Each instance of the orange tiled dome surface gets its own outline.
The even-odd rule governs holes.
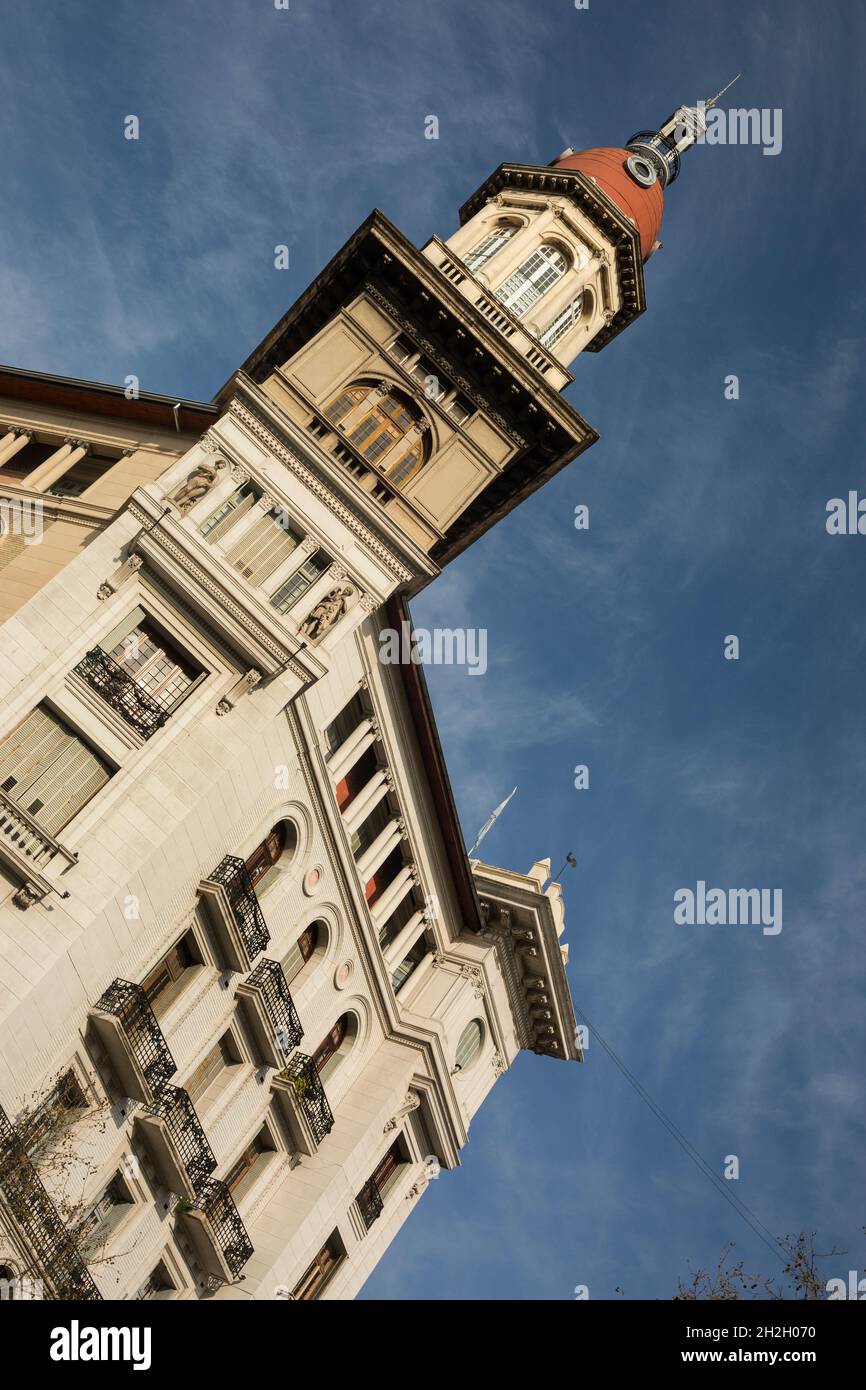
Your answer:
[[[555,167],[574,169],[595,179],[602,190],[638,227],[643,261],[647,260],[657,239],[663,217],[663,192],[659,181],[648,188],[641,187],[630,177],[624,165],[630,151],[622,148],[605,147],[586,150],[569,155],[557,161]]]

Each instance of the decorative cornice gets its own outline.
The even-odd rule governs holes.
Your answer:
[[[429,338],[425,336],[415,323],[372,283],[366,282],[363,286],[363,291],[379,304],[395,321],[419,349],[443,370],[447,377],[456,384],[473,403],[498,425],[521,450],[528,447],[527,442],[492,405],[487,397],[453,365]]]
[[[184,546],[169,535],[165,527],[154,527],[134,539],[134,543],[139,550],[143,550],[147,559],[151,550],[157,555],[162,552],[171,558],[177,566],[190,576],[195,585],[213,598],[220,608],[231,615],[262,649],[272,657],[277,667],[289,671],[303,683],[309,679],[310,671],[296,659],[298,653],[273,637],[253,616],[249,608],[243,606],[230,597],[225,588],[200,565]],[[133,497],[128,504],[129,514],[144,526],[154,521],[145,508]],[[222,629],[222,641],[233,649],[237,649],[237,641]]]
[[[410,569],[399,561],[381,533],[375,532],[371,526],[363,523],[352,509],[339,499],[334,491],[324,483],[302,459],[290,444],[288,439],[249,399],[243,400],[236,393],[230,403],[228,413],[233,416],[263,444],[268,451],[272,454],[356,536],[360,543],[380,560],[399,583],[408,583],[415,577]]]
[[[43,517],[50,522],[61,520],[70,524],[77,525],[93,530],[103,527],[115,516],[115,509],[91,503],[84,503],[79,499],[61,498],[13,484],[7,480],[0,480],[0,495],[11,499],[37,502],[41,504]]]

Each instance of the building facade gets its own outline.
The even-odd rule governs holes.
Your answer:
[[[617,150],[567,151],[549,166],[503,164],[463,206],[459,231],[416,250],[380,212],[366,221],[210,404],[0,368],[0,1104],[0,1281],[35,1280],[49,1298],[352,1298],[435,1176],[458,1165],[474,1112],[523,1048],[553,1060],[581,1060],[568,984],[562,895],[544,859],[520,873],[467,859],[420,664],[382,663],[382,633],[410,622],[408,603],[461,550],[598,437],[561,395],[582,350],[599,351],[645,307],[643,265],[656,244],[664,190],[688,142],[671,122]]]

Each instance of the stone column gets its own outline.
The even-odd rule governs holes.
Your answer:
[[[45,493],[49,487],[65,474],[82,458],[90,451],[90,446],[87,442],[71,438],[64,441],[63,445],[27,477],[26,484],[30,489]]]
[[[343,820],[348,833],[352,834],[387,794],[391,785],[391,779],[388,770],[383,768],[377,770],[371,778],[357,794],[343,812]]]
[[[348,737],[328,758],[328,768],[335,782],[340,782],[368,748],[374,743],[378,735],[378,725],[373,718],[366,718],[359,723]]]
[[[410,891],[417,879],[417,873],[413,865],[406,865],[399,872],[378,901],[371,905],[371,913],[375,925],[378,930]]]
[[[32,432],[24,429],[13,427],[7,433],[0,442],[0,467],[2,467],[28,444],[30,443],[33,437]]]
[[[337,423],[332,426],[339,434],[348,436],[362,419],[366,417],[375,406],[388,395],[391,389],[391,383],[383,379],[375,387],[371,387],[366,396],[348,411],[345,416]]]
[[[386,474],[389,468],[400,461],[414,446],[430,428],[428,421],[424,420],[411,426],[409,430],[398,440],[393,443],[386,452],[375,461],[374,467]]]
[[[413,914],[394,940],[385,950],[384,957],[387,968],[392,973],[413,947],[426,930],[428,925],[428,920],[424,911],[419,909]]]
[[[364,885],[374,875],[405,835],[405,826],[401,819],[392,818],[357,861],[358,871]]]

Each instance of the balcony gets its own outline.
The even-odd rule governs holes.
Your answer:
[[[229,1190],[223,1182],[208,1177],[194,1202],[178,1204],[177,1213],[189,1236],[201,1264],[210,1275],[226,1283],[232,1283],[253,1253],[253,1247]]]
[[[153,1162],[163,1187],[192,1202],[216,1167],[216,1161],[188,1093],[172,1085],[166,1085],[161,1095],[144,1110],[136,1113],[135,1122]]]
[[[68,851],[7,795],[0,790],[0,859],[22,885],[14,895],[14,901],[19,908],[25,909],[44,898],[55,885],[45,874],[49,867],[56,860],[62,871],[76,863],[78,856]]]
[[[160,1095],[176,1068],[157,1020],[141,986],[118,978],[108,988],[90,1011],[90,1018],[94,1029],[105,1049],[124,1094],[150,1105]]]
[[[266,948],[270,938],[250,877],[243,860],[238,857],[227,855],[206,879],[201,880],[198,890],[211,925],[217,937],[229,968],[240,973],[250,972],[254,959]]]
[[[366,1183],[356,1198],[356,1203],[365,1227],[368,1231],[383,1212],[383,1200],[375,1178],[371,1177]]]
[[[80,1253],[73,1237],[64,1225],[25,1148],[4,1110],[0,1106],[0,1207],[11,1219],[12,1229],[32,1256],[33,1273],[44,1280],[48,1298],[66,1301],[97,1301],[102,1297]]]
[[[288,1112],[287,1119],[300,1152],[311,1156],[334,1126],[334,1119],[318,1071],[311,1057],[296,1052],[286,1067],[272,1077],[272,1087]]]
[[[143,690],[127,672],[99,647],[89,650],[74,670],[133,730],[146,740],[153,736],[165,723],[168,718],[168,711],[164,709]]]
[[[281,965],[275,960],[263,958],[246,980],[239,984],[236,991],[262,1056],[269,1065],[279,1068],[284,1067],[290,1054],[302,1039],[303,1031]]]

